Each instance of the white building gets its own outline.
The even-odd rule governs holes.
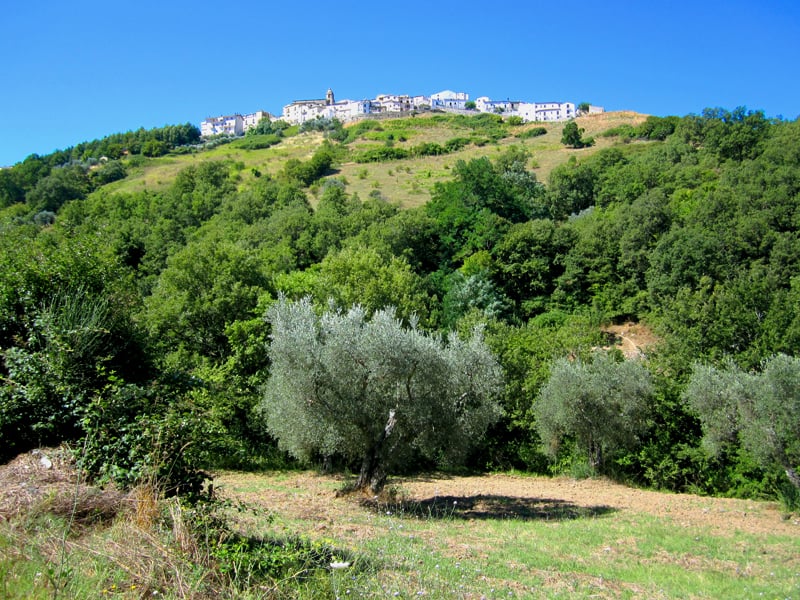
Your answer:
[[[411,97],[407,95],[398,95],[382,94],[375,97],[375,102],[381,113],[403,113],[411,111],[413,107],[413,105]]]
[[[428,96],[420,95],[416,96],[385,94],[378,95],[374,100],[350,100],[336,101],[332,90],[328,88],[325,99],[297,100],[283,107],[282,118],[289,123],[298,124],[321,117],[338,119],[344,122],[356,120],[370,114],[400,114],[416,110],[430,109],[464,111],[469,98],[468,93],[445,90]],[[567,121],[577,116],[575,103],[568,102],[529,103],[508,100],[494,101],[483,95],[475,101],[476,109],[481,112],[501,114],[505,116],[519,116],[525,121]],[[263,118],[274,118],[268,112],[262,110],[243,116],[239,114],[209,118],[201,122],[201,132],[204,137],[222,134],[239,135],[258,124]],[[591,105],[587,114],[603,113],[603,107]]]
[[[447,109],[464,110],[466,103],[469,99],[469,94],[462,92],[456,92],[449,90],[446,90],[430,95],[430,105],[431,109]]]
[[[244,130],[244,120],[242,115],[236,114],[234,115],[206,118],[201,124],[201,134],[204,138],[223,134],[233,136],[243,135]]]
[[[284,106],[282,113],[283,120],[293,124],[300,124],[308,120],[312,120],[322,115],[326,107],[324,101],[314,100],[300,100],[295,101],[288,105]]]
[[[519,103],[517,110],[517,115],[527,122],[534,121],[564,121],[572,119],[576,117],[576,113],[575,104],[571,102],[547,102],[543,103]]]
[[[332,90],[328,89],[325,99],[299,100],[283,107],[282,118],[286,121],[293,124],[300,124],[316,118],[336,118],[342,121],[350,121],[371,113],[375,111],[377,107],[373,101],[369,100],[354,101],[350,100],[336,101]]]
[[[326,114],[326,109],[330,109],[335,103],[333,91],[329,88],[327,91],[325,99],[297,100],[283,107],[282,116],[285,121],[294,124],[301,124],[306,121],[325,116],[333,116]]]
[[[493,101],[489,98],[483,95],[475,100],[476,109],[480,112],[485,112],[498,114],[513,115],[517,114],[520,102],[507,100],[501,101]]]
[[[335,103],[325,109],[324,116],[335,118],[343,122],[350,121],[375,112],[375,106],[373,101],[369,100],[361,100],[359,101],[347,100]]]
[[[272,119],[272,115],[266,111],[260,110],[253,113],[249,114],[243,116],[243,128],[245,132],[250,129],[258,125],[258,124],[263,118]]]
[[[266,111],[261,110],[245,115],[236,114],[232,115],[206,118],[202,123],[200,128],[202,137],[209,137],[217,135],[222,135],[237,136],[242,135],[248,130],[256,126],[263,118],[267,118],[271,119],[272,115]]]
[[[415,110],[426,109],[430,108],[431,101],[430,97],[422,95],[414,96],[411,99],[412,108]]]

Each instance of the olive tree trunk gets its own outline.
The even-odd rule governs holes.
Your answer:
[[[384,463],[384,454],[386,442],[393,430],[396,424],[395,409],[389,411],[389,417],[383,431],[380,436],[366,453],[363,459],[360,473],[355,488],[361,490],[369,489],[374,494],[380,493],[384,487],[387,479],[387,475]]]

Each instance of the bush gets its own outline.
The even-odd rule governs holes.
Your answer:
[[[372,148],[358,153],[354,158],[355,162],[359,163],[380,162],[384,162],[394,160],[404,159],[409,157],[409,151],[402,148],[384,146]]]
[[[412,155],[417,156],[433,156],[445,154],[447,151],[444,147],[437,143],[432,142],[428,142],[413,147],[411,150]]]
[[[470,144],[470,140],[461,136],[456,138],[452,138],[445,142],[444,146],[447,152],[455,152],[460,150]]]
[[[114,181],[120,180],[125,178],[127,174],[124,166],[120,162],[115,160],[116,161],[110,161],[96,170],[90,173],[90,178],[94,184],[100,186],[105,185]]]
[[[233,146],[246,150],[251,150],[264,149],[280,143],[282,141],[282,137],[276,134],[270,134],[247,136],[243,139],[234,142]]]
[[[85,469],[100,482],[112,482],[124,489],[146,482],[155,482],[168,496],[175,495],[196,499],[202,495],[208,476],[202,469],[211,462],[211,457],[223,433],[222,429],[205,408],[196,402],[192,389],[198,386],[198,382],[183,376],[169,376],[145,386],[110,384],[106,390],[91,399],[83,410],[82,426],[86,434],[82,451]]]
[[[516,138],[523,139],[527,139],[536,137],[544,135],[547,133],[547,129],[543,127],[534,127],[534,128],[526,130],[515,135]]]

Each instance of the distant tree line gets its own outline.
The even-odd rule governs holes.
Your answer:
[[[198,143],[200,139],[200,129],[189,123],[145,130],[144,127],[134,131],[109,135],[99,140],[80,143],[73,147],[43,155],[33,154],[10,168],[0,170],[0,208],[26,201],[27,194],[35,188],[41,181],[53,174],[54,169],[65,169],[72,174],[56,176],[58,180],[68,179],[77,174],[80,169],[86,170],[102,161],[117,161],[127,155],[140,155],[148,157],[161,156],[178,147]],[[72,189],[63,193],[61,204],[67,200],[85,196],[86,189],[79,195],[78,190],[86,187],[85,183],[65,182],[64,185]],[[36,205],[43,204],[38,199],[28,203]],[[52,187],[62,185],[57,182],[45,185]],[[110,173],[111,168],[105,172]]]

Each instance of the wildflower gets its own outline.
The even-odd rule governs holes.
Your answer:
[[[336,570],[345,569],[349,567],[350,567],[351,563],[350,562],[340,561],[335,561],[330,563],[330,568]]]

